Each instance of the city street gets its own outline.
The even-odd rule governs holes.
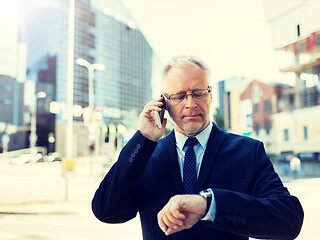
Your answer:
[[[20,165],[12,165],[0,161],[0,240],[71,240],[130,239],[135,240],[142,239],[140,223],[138,217],[124,224],[105,224],[98,221],[92,214],[90,205],[92,197],[103,175],[108,169],[111,164],[104,161],[104,158],[94,158],[87,157],[77,159],[76,172],[70,174],[67,179],[61,175],[61,162],[45,163],[35,163]],[[320,198],[320,178],[291,180],[287,178],[285,184],[291,193],[299,197],[305,212],[305,219],[301,234],[297,239],[306,240],[318,240],[319,226],[317,219],[320,214],[319,202]]]

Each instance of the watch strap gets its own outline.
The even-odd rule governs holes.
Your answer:
[[[199,195],[206,199],[207,203],[207,207],[206,212],[204,216],[206,216],[210,208],[210,207],[212,200],[212,190],[210,189],[206,189],[208,190],[204,190],[199,193]]]

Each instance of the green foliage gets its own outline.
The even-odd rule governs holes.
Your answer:
[[[267,154],[270,158],[270,160],[271,162],[275,162],[276,160],[276,154],[272,153],[267,153]]]
[[[221,115],[220,110],[219,108],[216,108],[216,111],[213,116],[214,117],[214,121],[217,126],[223,130],[226,131],[224,120],[223,116]]]

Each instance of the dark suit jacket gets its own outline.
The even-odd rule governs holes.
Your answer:
[[[200,221],[190,229],[166,237],[157,224],[157,214],[169,200],[173,196],[179,194],[185,194],[177,158],[174,132],[156,142],[148,140],[138,131],[122,150],[117,161],[106,175],[95,194],[92,204],[92,208],[95,215],[99,220],[109,223],[122,223],[134,218],[139,211],[141,221],[144,240],[173,239],[179,240],[186,239],[194,239],[243,240],[249,237],[275,239],[293,239],[299,234],[303,220],[303,211],[298,199],[290,195],[274,170],[261,142],[253,139],[224,132],[214,124],[203,159],[199,176],[196,185],[196,192],[209,188],[213,189],[216,202],[216,217],[214,222]]]

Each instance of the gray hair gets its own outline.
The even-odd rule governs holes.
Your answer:
[[[208,84],[209,86],[210,84],[210,71],[208,67],[204,62],[197,58],[192,56],[178,56],[173,58],[164,66],[162,74],[163,79],[165,76],[173,66],[178,68],[188,66],[198,66],[205,72]]]

